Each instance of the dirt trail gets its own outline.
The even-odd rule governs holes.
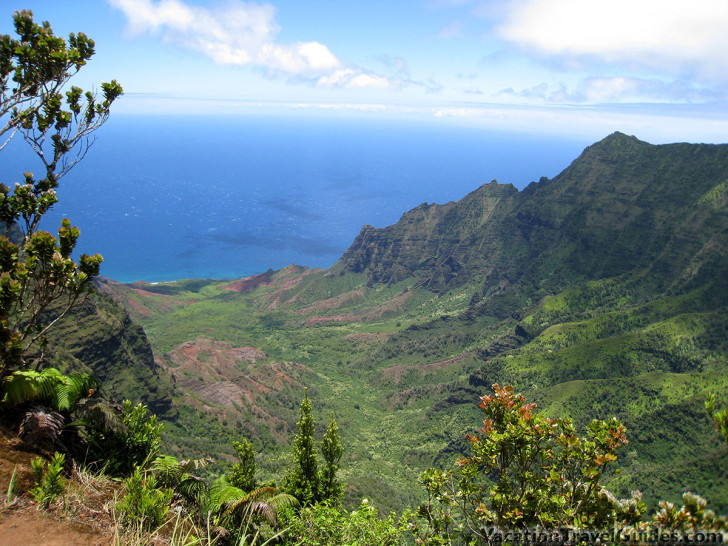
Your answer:
[[[0,513],[0,545],[5,546],[106,546],[112,542],[112,538],[96,530],[80,524],[58,521],[51,516],[38,512],[35,507],[24,507],[17,510],[7,510]]]

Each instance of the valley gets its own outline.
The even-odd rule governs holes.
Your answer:
[[[420,205],[386,228],[365,227],[339,261],[325,271],[293,265],[236,281],[192,280],[154,284],[99,281],[99,292],[121,304],[150,340],[160,390],[157,399],[165,400],[165,449],[178,456],[211,456],[222,462],[232,455],[232,441],[244,436],[254,443],[264,479],[277,479],[291,459],[290,447],[304,387],[308,387],[320,437],[332,412],[339,423],[344,451],[341,468],[349,506],[368,497],[386,512],[416,505],[423,493],[416,479],[429,466],[448,468],[467,448],[464,436],[479,427],[478,399],[495,383],[511,384],[548,415],[570,417],[583,429],[591,419],[616,416],[626,424],[629,442],[620,457],[621,474],[611,475],[606,484],[620,496],[640,488],[649,504],[661,499],[676,500],[688,489],[709,498],[717,511],[728,509],[727,454],[706,416],[704,402],[710,392],[728,392],[728,146],[678,144],[655,146],[617,132],[590,147],[557,177],[533,183],[520,192],[508,184],[487,183],[455,203]]]

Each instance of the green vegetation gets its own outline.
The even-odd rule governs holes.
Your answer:
[[[123,485],[125,491],[124,495],[116,506],[116,510],[119,514],[122,525],[133,526],[138,526],[142,531],[147,532],[153,531],[161,525],[168,510],[173,492],[168,489],[158,489],[156,479],[154,475],[145,476],[138,466],[128,478],[124,480]]]
[[[252,444],[247,439],[243,439],[242,442],[233,441],[233,446],[239,461],[231,464],[227,476],[227,481],[233,486],[245,491],[251,491],[255,489],[257,484],[255,478],[256,469],[255,460],[255,452]]]
[[[249,488],[257,486],[250,442],[236,443],[240,462],[229,465],[226,473],[209,482],[194,474],[209,461],[180,461],[169,455],[147,458],[123,480],[120,496],[114,505],[116,523],[127,541],[144,544],[174,523],[173,538],[182,535],[186,543],[209,544],[226,543],[260,545],[274,542],[282,544],[404,544],[411,543],[437,545],[502,543],[502,533],[532,533],[535,528],[544,533],[612,533],[611,537],[639,537],[654,532],[655,526],[677,539],[697,533],[728,533],[728,518],[716,515],[703,497],[687,492],[680,507],[662,500],[650,515],[639,491],[633,491],[630,499],[618,500],[605,486],[605,478],[616,472],[616,462],[627,442],[624,426],[617,419],[593,420],[587,427],[587,437],[579,437],[570,419],[545,417],[510,386],[492,385],[492,394],[480,397],[483,427],[467,437],[470,453],[456,461],[454,470],[427,469],[419,478],[428,497],[415,514],[406,509],[398,519],[392,513],[385,517],[365,498],[354,511],[342,510],[333,499],[306,500],[305,506],[269,484],[246,491],[230,483],[227,476],[241,478]],[[46,509],[60,498],[65,506],[67,494],[63,474],[64,456],[57,453],[46,467],[41,457],[32,462],[37,486],[32,492],[39,506]],[[148,423],[152,445],[158,445],[161,430],[145,412],[137,411],[138,421]],[[301,405],[301,422],[310,418],[310,400],[306,394]],[[325,445],[336,444],[332,425]],[[168,516],[173,507],[179,512],[176,518]]]
[[[0,191],[0,220],[7,230],[0,243],[0,417],[29,443],[125,479],[116,507],[119,522],[134,536],[155,533],[168,522],[172,503],[185,513],[182,535],[209,542],[394,543],[413,533],[424,543],[441,544],[486,540],[485,528],[616,526],[636,532],[655,523],[676,531],[726,529],[713,510],[728,511],[726,444],[715,439],[714,426],[728,441],[728,411],[715,401],[728,389],[728,219],[726,184],[728,146],[687,145],[653,146],[617,132],[589,148],[561,175],[532,184],[521,192],[493,181],[454,203],[418,206],[386,229],[366,226],[337,263],[325,271],[292,266],[237,281],[190,280],[156,285],[95,280],[102,293],[82,301],[98,273],[101,256],[70,258],[80,232],[64,219],[56,237],[37,228],[39,220],[56,201],[57,182],[86,153],[88,136],[107,119],[111,103],[122,93],[117,83],[103,84],[101,100],[74,87],[62,94],[60,89],[93,53],[93,42],[82,35],[57,39],[48,25],[36,25],[27,11],[13,17],[20,40],[5,36],[0,49],[1,135],[21,133],[35,148],[47,172]],[[48,508],[64,496],[61,457],[36,464],[36,502]],[[485,416],[484,427],[474,434],[478,398]],[[409,521],[407,509],[420,505],[420,521]],[[133,399],[118,407],[105,396]],[[327,428],[313,417],[332,414]],[[612,470],[621,455],[621,473]]]
[[[83,397],[87,396],[100,386],[99,380],[86,374],[65,375],[55,368],[46,368],[39,372],[31,370],[19,370],[5,377],[0,385],[0,390],[2,407],[11,408],[22,404],[35,403],[41,403],[46,404],[56,411],[69,411]]]
[[[726,442],[728,443],[728,407],[724,407],[717,411],[715,406],[716,402],[716,398],[715,393],[711,393],[708,398],[705,404],[709,417],[711,418],[714,424],[721,434]]]
[[[94,53],[94,42],[82,34],[71,34],[67,41],[54,35],[49,23],[39,25],[33,22],[32,12],[20,11],[13,14],[16,37],[3,36],[0,52],[0,118],[5,118],[0,134],[8,140],[19,132],[35,152],[45,168],[44,177],[37,180],[30,171],[23,174],[23,183],[16,183],[13,190],[4,185],[0,186],[0,221],[6,232],[0,239],[0,380],[16,371],[42,365],[44,335],[91,287],[91,280],[98,274],[102,256],[81,255],[77,264],[71,256],[81,231],[64,218],[57,237],[39,229],[40,219],[57,202],[56,191],[60,180],[84,155],[89,146],[89,136],[108,119],[111,105],[122,93],[122,88],[114,81],[102,84],[103,97],[100,101],[91,93],[74,86],[63,95],[61,91],[72,76],[80,70]],[[54,302],[60,306],[56,315],[47,324],[41,321],[42,313]]]
[[[179,457],[214,456],[242,434],[262,450],[257,462],[266,481],[289,462],[281,450],[295,435],[297,393],[307,386],[317,413],[333,411],[343,431],[342,477],[348,485],[342,502],[352,509],[365,497],[386,512],[411,506],[424,499],[414,485],[420,472],[430,466],[445,467],[468,448],[463,439],[476,415],[473,404],[492,383],[510,384],[538,403],[546,416],[569,417],[579,428],[604,415],[618,417],[633,440],[621,474],[608,476],[608,485],[624,497],[633,489],[644,489],[648,505],[660,497],[678,503],[684,490],[696,491],[727,509],[728,479],[713,470],[724,463],[726,448],[712,440],[702,405],[711,392],[725,392],[728,357],[727,213],[723,190],[728,162],[727,146],[683,145],[654,146],[617,133],[592,146],[556,179],[537,182],[519,193],[507,185],[486,184],[455,204],[419,206],[387,229],[365,228],[339,262],[325,272],[292,266],[239,281],[184,281],[154,285],[107,283],[103,285],[147,331],[161,371],[175,387],[172,404],[180,414],[168,420],[164,444]]]
[[[154,415],[149,415],[147,407],[141,404],[132,407],[132,402],[125,400],[118,419],[112,419],[95,420],[91,418],[81,419],[79,424],[84,425],[86,430],[84,438],[87,444],[88,464],[97,463],[104,466],[108,474],[114,476],[129,476],[138,466],[144,466],[154,459],[159,452],[161,444],[161,433],[163,426]]]
[[[63,466],[65,462],[65,455],[56,452],[50,461],[45,465],[43,459],[39,457],[33,460],[31,464],[35,479],[36,487],[31,491],[35,500],[41,507],[46,508],[63,494],[65,481],[62,475]]]
[[[311,403],[306,389],[300,410],[300,418],[297,424],[298,432],[294,440],[294,466],[285,481],[285,488],[304,505],[318,502],[321,498],[318,468],[318,458],[314,443],[314,436],[315,426],[311,412]]]
[[[343,454],[343,449],[338,432],[338,427],[333,413],[331,420],[321,444],[321,451],[326,465],[321,469],[319,479],[319,485],[321,493],[321,499],[324,499],[333,504],[338,504],[343,493],[344,487],[337,477],[340,461]]]
[[[385,518],[381,517],[376,509],[365,498],[358,508],[349,513],[325,504],[317,504],[306,507],[291,521],[287,533],[287,543],[305,546],[311,546],[327,544],[345,544],[353,546],[367,546],[375,544],[385,546],[392,546],[400,543],[400,537],[406,536],[409,528],[406,515],[397,522],[392,514]]]
[[[424,533],[432,542],[443,541],[447,544],[456,539],[488,541],[488,529],[558,529],[566,527],[581,529],[606,529],[615,525],[633,526],[646,510],[638,497],[619,503],[600,483],[609,466],[617,460],[617,450],[627,442],[624,426],[615,418],[608,421],[593,420],[588,427],[588,438],[579,438],[570,420],[544,417],[535,411],[536,404],[527,404],[521,395],[516,396],[511,386],[503,387],[495,384],[492,395],[482,396],[480,405],[485,418],[479,435],[467,435],[472,454],[457,461],[458,470],[454,473],[431,469],[422,474],[421,480],[429,494],[429,502],[419,508],[419,515],[426,521],[428,532]]]

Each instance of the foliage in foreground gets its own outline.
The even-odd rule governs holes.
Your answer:
[[[40,25],[34,22],[32,12],[24,10],[14,12],[13,19],[17,38],[6,35],[0,36],[0,125],[1,151],[18,132],[35,152],[45,171],[41,179],[28,172],[24,173],[22,183],[15,183],[13,189],[0,183],[0,225],[5,233],[0,238],[0,380],[15,371],[42,367],[45,335],[91,287],[91,281],[99,272],[102,256],[81,254],[77,264],[71,256],[81,231],[64,218],[55,236],[39,228],[40,220],[58,200],[55,192],[61,178],[84,157],[91,143],[90,137],[109,117],[111,104],[124,92],[118,82],[102,83],[102,99],[75,86],[62,93],[69,79],[79,71],[94,53],[94,42],[82,33],[69,35],[68,41],[55,35],[47,21]],[[43,314],[53,302],[60,306],[57,314],[46,324],[40,321]]]
[[[84,373],[65,375],[55,368],[49,367],[39,372],[32,370],[23,370],[17,371],[5,377],[0,385],[0,404],[5,408],[11,408],[22,404],[31,403],[48,404],[54,411],[69,411],[83,397],[92,395],[100,386],[101,382],[88,374]]]
[[[283,489],[298,499],[301,504],[305,505],[323,502],[338,503],[343,492],[343,485],[336,476],[339,462],[343,452],[338,431],[338,426],[333,415],[321,444],[321,449],[325,464],[324,469],[318,470],[318,457],[314,442],[315,425],[312,414],[311,402],[306,388],[300,408],[300,417],[297,423],[298,432],[294,440],[294,466],[283,479]]]
[[[728,520],[707,508],[707,501],[691,493],[685,493],[682,508],[663,501],[649,523],[644,517],[647,509],[640,492],[634,491],[630,499],[619,500],[600,484],[617,458],[617,450],[627,443],[624,426],[617,420],[595,420],[587,427],[587,437],[578,437],[571,420],[545,417],[535,412],[535,404],[529,404],[509,386],[504,387],[494,384],[492,395],[482,396],[480,406],[485,418],[478,435],[467,435],[473,455],[456,460],[457,469],[448,471],[430,469],[420,476],[429,496],[428,502],[420,507],[417,514],[423,525],[414,527],[420,544],[490,543],[494,540],[494,530],[555,530],[564,529],[619,530],[620,534],[630,536],[648,530],[654,524],[667,531],[682,533],[700,531],[728,532]]]
[[[485,419],[478,433],[469,436],[471,455],[458,459],[456,468],[450,471],[428,470],[421,478],[430,500],[418,509],[416,521],[408,510],[398,519],[383,516],[365,499],[357,509],[347,513],[334,499],[300,505],[296,498],[271,486],[259,486],[255,478],[254,450],[248,441],[238,442],[239,461],[209,485],[193,473],[209,461],[180,461],[171,456],[144,457],[123,482],[123,494],[113,505],[121,533],[133,543],[144,543],[169,531],[188,542],[203,544],[261,544],[275,543],[303,545],[345,544],[353,545],[415,543],[435,545],[498,543],[498,532],[521,532],[533,530],[608,530],[638,541],[656,528],[680,538],[696,532],[728,534],[728,520],[710,509],[706,500],[689,492],[683,495],[683,506],[661,501],[659,511],[648,518],[639,492],[620,502],[600,484],[616,463],[618,449],[627,442],[623,425],[616,420],[594,421],[587,427],[587,436],[579,437],[569,419],[545,418],[510,387],[493,386],[493,393],[482,397],[480,407]],[[40,507],[47,508],[66,494],[62,475],[64,457],[58,453],[47,466],[40,458],[32,464],[37,479],[33,494]],[[161,428],[143,406],[126,405],[127,419],[132,416],[135,429],[149,432],[150,445],[157,445]],[[246,491],[230,483],[231,476],[237,484],[256,488]],[[176,520],[169,515],[174,507]]]
[[[397,522],[392,514],[387,517],[381,517],[376,508],[365,499],[357,509],[349,513],[340,508],[321,503],[305,507],[289,520],[289,528],[286,536],[289,543],[304,546],[314,546],[328,544],[344,544],[354,546],[367,546],[371,545],[392,546],[398,544],[408,528],[409,512],[405,513]]]
[[[159,423],[155,415],[149,414],[148,408],[142,404],[133,405],[127,399],[123,404],[121,416],[121,426],[117,428],[95,426],[87,421],[87,431],[86,436],[89,446],[89,455],[91,460],[102,462],[111,476],[128,476],[138,467],[143,467],[149,464],[159,452],[161,444],[161,436],[163,425]]]
[[[31,466],[35,480],[36,486],[31,492],[35,500],[42,508],[46,508],[64,493],[64,489],[65,481],[62,475],[65,459],[65,455],[56,452],[50,461],[45,465],[43,459],[39,457],[31,461]]]
[[[128,479],[123,482],[125,494],[116,505],[116,510],[120,515],[120,521],[124,524],[137,524],[145,531],[151,531],[157,528],[163,521],[169,507],[173,492],[169,489],[157,487],[157,481],[154,475],[146,475],[137,467]]]

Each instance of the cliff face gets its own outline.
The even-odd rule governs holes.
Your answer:
[[[581,156],[553,180],[543,179],[518,192],[510,185],[486,184],[458,202],[444,205],[422,205],[404,214],[397,224],[379,230],[366,225],[340,260],[345,271],[366,272],[370,283],[394,283],[412,276],[420,286],[440,293],[467,283],[479,283],[483,295],[506,290],[518,304],[527,292],[531,298],[553,293],[575,282],[610,277],[642,268],[660,278],[659,290],[687,280],[685,271],[708,258],[716,268],[719,261],[707,248],[716,248],[716,237],[725,236],[714,228],[726,225],[726,208],[715,200],[725,199],[725,186],[728,169],[728,146],[678,144],[655,146],[618,132],[587,148]]]
[[[132,322],[124,308],[107,295],[98,292],[72,309],[70,313],[50,331],[46,360],[48,364],[70,371],[84,371],[90,373],[102,380],[104,392],[117,401],[127,398],[135,403],[140,402],[147,404],[154,413],[163,416],[171,416],[171,388],[168,381],[160,376],[160,370],[155,362],[151,347],[142,327]]]
[[[493,227],[512,210],[519,192],[511,185],[500,185],[494,181],[479,188],[456,203],[452,202],[442,205],[424,203],[404,214],[397,224],[381,229],[365,226],[341,259],[345,269],[354,272],[367,271],[370,283],[394,283],[413,275],[418,277],[420,283],[436,291],[468,280],[459,273],[476,259],[480,253],[492,251],[498,244],[491,240]]]

